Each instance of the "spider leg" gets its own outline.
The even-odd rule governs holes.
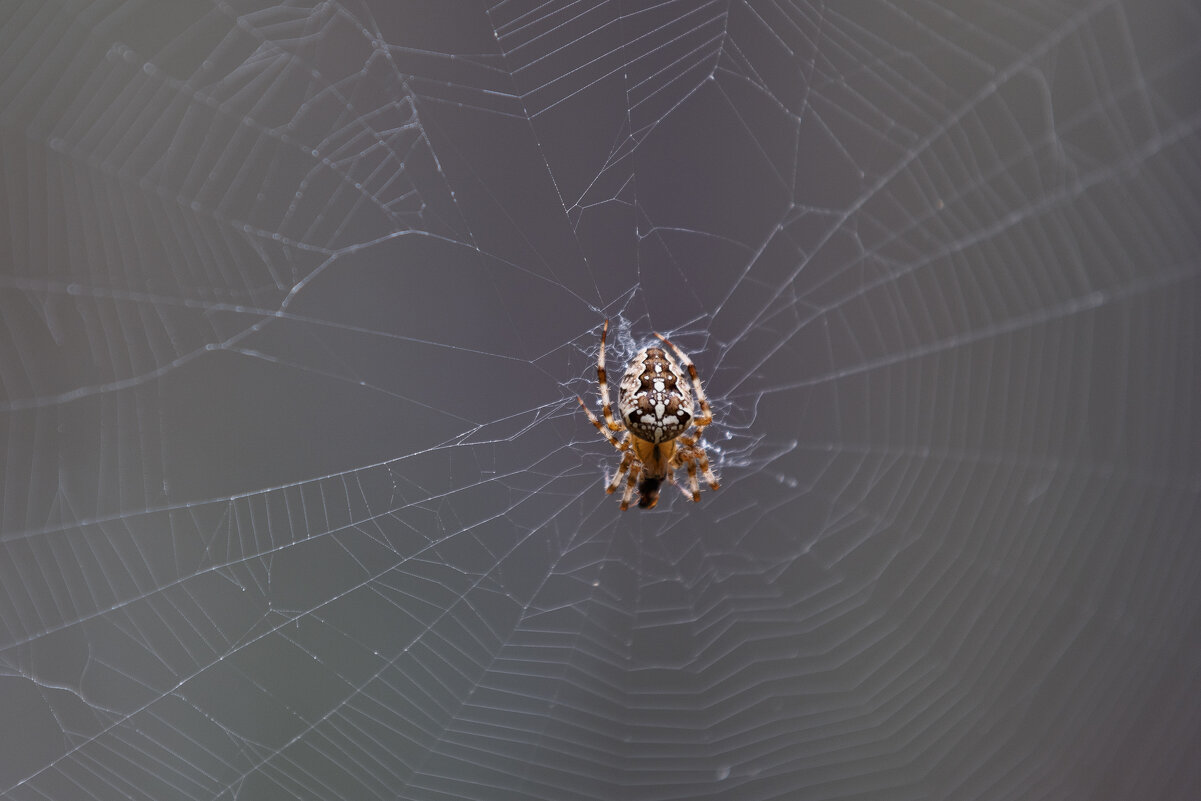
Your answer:
[[[674,466],[673,469],[669,470],[667,474],[666,482],[678,488],[683,495],[690,500],[692,500],[692,496],[688,489],[686,488],[675,479],[674,470]]]
[[[697,464],[695,458],[690,458],[687,462],[687,466],[689,478],[689,487],[691,494],[691,499],[695,502],[699,502],[700,498],[700,492],[697,474]]]
[[[712,469],[704,447],[698,444],[699,438],[699,432],[694,432],[678,438],[679,445],[677,449],[678,463],[681,465],[690,460],[695,460],[704,476],[706,482],[712,490],[719,489],[721,485]]]
[[[629,445],[628,436],[619,442],[613,435],[608,432],[602,424],[586,405],[582,399],[577,395],[577,399],[591,422],[614,447],[623,452],[629,450]],[[613,430],[620,430],[619,426]]]
[[[622,477],[631,470],[634,454],[632,450],[626,450],[612,479],[605,489],[606,493],[610,494],[614,492],[621,482]]]
[[[705,451],[703,447],[695,446],[695,437],[686,438],[681,437],[682,442],[673,456],[671,467],[687,466],[689,474],[689,492],[681,486],[681,490],[693,500],[699,500],[698,465],[710,489],[715,490],[721,487],[711,467]]]
[[[716,476],[711,467],[704,449],[700,448],[697,452],[697,460],[704,475],[705,480],[711,490],[717,490],[721,486]]]
[[[636,489],[638,476],[642,470],[629,469],[627,475],[627,483],[622,498],[620,507],[621,511],[626,511],[629,507],[630,502]]]
[[[610,431],[622,430],[623,426],[614,420],[610,403],[609,391],[607,385],[607,376],[605,366],[605,348],[608,324],[608,320],[606,319],[602,330],[600,350],[599,350],[597,370],[600,394],[603,400],[602,412],[606,423]]]
[[[689,357],[673,343],[657,332],[654,335],[671,348],[688,371],[691,383],[701,409],[701,416],[693,420],[693,424],[698,430],[712,423],[711,409],[702,388],[696,368]]]

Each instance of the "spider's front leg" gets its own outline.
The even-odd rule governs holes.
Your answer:
[[[697,437],[681,437],[681,443],[673,457],[672,464],[672,469],[681,466],[686,466],[689,474],[689,490],[680,489],[694,501],[699,501],[700,495],[698,476],[698,467],[710,489],[715,490],[720,489],[720,484],[711,467],[704,448],[696,443]]]
[[[621,511],[627,511],[638,483],[638,477],[642,472],[641,466],[629,470],[625,489],[620,506]],[[655,504],[651,503],[650,506],[642,508],[651,508]]]
[[[632,450],[626,450],[623,455],[616,472],[612,479],[606,487],[606,493],[610,494],[614,493],[621,482],[623,476],[631,470],[631,466],[634,459],[634,454]],[[625,439],[628,440],[628,432]]]
[[[697,448],[697,462],[711,491],[720,489],[720,484],[711,466],[704,448]]]

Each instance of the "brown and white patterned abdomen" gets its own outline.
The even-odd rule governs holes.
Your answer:
[[[624,423],[634,436],[653,443],[663,443],[676,438],[686,430],[693,417],[693,400],[687,377],[670,355],[658,347],[649,347],[638,353],[625,372],[619,388],[618,409]]]

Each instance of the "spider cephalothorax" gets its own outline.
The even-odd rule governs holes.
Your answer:
[[[627,509],[636,485],[640,493],[639,508],[649,509],[656,505],[662,481],[674,482],[674,470],[687,465],[692,500],[699,501],[698,464],[711,490],[720,488],[699,438],[703,429],[712,422],[711,410],[703,392],[695,366],[679,348],[659,334],[654,334],[679,357],[683,370],[667,350],[653,346],[639,351],[626,368],[619,387],[618,410],[620,420],[614,420],[609,400],[604,355],[608,323],[607,319],[602,332],[597,368],[604,424],[578,399],[591,422],[623,455],[616,474],[605,489],[607,493],[615,492],[624,474],[628,477],[621,504],[621,510]],[[609,431],[624,431],[625,435],[619,442]],[[695,417],[694,394],[700,406],[700,417]],[[691,434],[683,435],[690,425],[696,428]]]

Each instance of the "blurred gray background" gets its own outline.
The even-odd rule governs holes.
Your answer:
[[[1082,3],[526,2],[0,1],[0,797],[7,799],[1195,799],[1200,793],[1201,420],[1197,363],[1201,293],[1201,18],[1187,0]],[[653,512],[622,512],[602,488],[618,457],[581,414],[576,394],[596,405],[595,358],[604,319],[610,319],[610,375],[660,330],[693,356],[715,407],[707,447],[724,485],[694,504],[670,487]]]

